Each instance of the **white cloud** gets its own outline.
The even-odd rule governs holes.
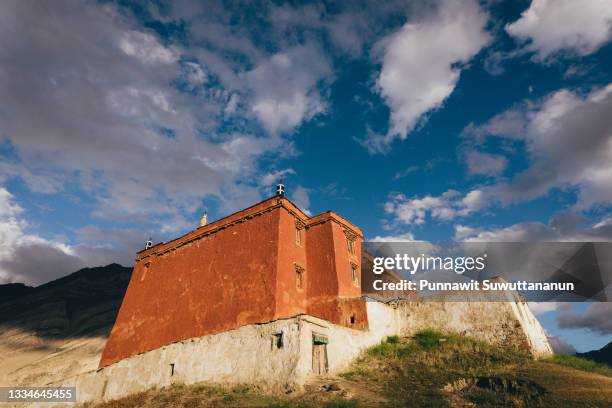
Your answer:
[[[296,174],[294,170],[290,168],[282,169],[283,170],[273,171],[269,172],[262,176],[260,180],[260,185],[267,188],[272,186],[278,183],[287,176]]]
[[[11,218],[16,216],[24,210],[14,201],[13,195],[3,188],[0,188],[0,216],[6,218]]]
[[[528,302],[528,305],[532,312],[536,315],[547,313],[552,311],[556,311],[559,307],[561,303],[557,302]]]
[[[377,47],[383,48],[382,69],[377,80],[377,88],[391,109],[390,126],[386,135],[371,134],[369,146],[371,151],[383,151],[386,146],[396,138],[404,139],[424,114],[439,108],[454,89],[462,69],[456,65],[466,63],[489,42],[490,37],[485,28],[488,18],[488,14],[481,9],[476,1],[457,2],[453,1],[441,1],[434,14],[419,21],[409,21],[398,31],[381,40]]]
[[[186,62],[185,64],[187,73],[186,78],[188,83],[192,89],[196,88],[205,84],[208,80],[208,76],[205,71],[200,64],[193,62]]]
[[[227,104],[223,112],[227,115],[232,115],[236,112],[240,99],[240,97],[236,94],[232,94],[228,100]]]
[[[524,139],[526,129],[525,113],[524,109],[517,108],[511,109],[496,115],[485,123],[478,126],[471,122],[461,133],[461,137],[468,137],[480,141],[491,135],[504,137],[512,139]]]
[[[223,202],[238,197],[230,193],[240,184],[243,197],[259,196],[257,186],[245,184],[241,180],[258,175],[257,161],[261,156],[281,149],[285,142],[277,137],[256,137],[243,133],[217,134],[219,121],[226,109],[238,100],[220,85],[209,85],[208,62],[183,61],[184,50],[177,46],[163,44],[152,31],[144,29],[114,5],[63,3],[50,7],[8,1],[0,14],[0,38],[7,39],[0,48],[0,98],[4,101],[0,118],[0,134],[9,140],[16,154],[0,164],[0,180],[19,177],[35,192],[53,193],[75,186],[95,202],[94,216],[170,225],[199,207],[204,196],[217,197]],[[202,88],[202,92],[182,92],[175,86],[178,81]]]
[[[590,304],[584,313],[577,313],[571,310],[565,310],[557,316],[557,323],[560,328],[571,329],[586,329],[601,335],[608,335],[612,334],[612,319],[609,318],[612,314],[612,302],[595,302]]]
[[[565,51],[580,55],[586,55],[595,51],[610,39],[612,34],[612,8],[608,0],[533,0],[529,8],[523,12],[518,20],[506,26],[506,31],[511,35],[523,41],[530,41],[526,48],[535,52],[538,59],[542,60],[561,51]]]
[[[497,136],[522,141],[528,153],[529,165],[527,169],[513,176],[510,180],[478,187],[465,193],[449,190],[439,196],[430,195],[409,198],[401,194],[392,195],[385,205],[386,212],[393,215],[397,222],[405,224],[423,224],[428,215],[435,220],[448,221],[467,216],[495,204],[505,205],[532,200],[542,196],[554,188],[575,188],[578,193],[578,199],[572,210],[581,211],[612,202],[612,129],[608,114],[612,109],[612,85],[593,90],[585,96],[564,89],[553,93],[537,103],[527,102],[525,106],[511,109],[512,113],[497,115],[490,121],[480,126],[470,124],[462,134],[483,141],[486,137]],[[489,241],[497,239],[523,241],[533,237],[555,240],[570,236],[564,231],[557,231],[545,224],[534,222],[493,230],[471,230],[463,225],[455,231],[455,239],[475,238]],[[481,156],[473,166],[482,166],[477,171],[496,174],[505,168],[505,163],[488,162]],[[589,231],[572,231],[575,239],[609,236],[606,228],[593,228]]]
[[[585,209],[598,203],[612,202],[612,191],[609,187],[612,183],[612,130],[609,119],[609,113],[612,108],[612,84],[600,89],[596,89],[584,97],[567,90],[560,90],[547,97],[539,107],[528,114],[527,118],[526,145],[532,163],[529,168],[515,177],[509,184],[493,188],[491,194],[497,195],[506,202],[531,199],[538,197],[555,187],[572,186],[578,189],[579,195],[576,206]]]
[[[297,36],[315,30],[319,30],[326,33],[337,52],[353,57],[361,56],[365,44],[378,22],[376,17],[383,7],[379,7],[375,10],[364,10],[361,4],[351,2],[337,4],[342,11],[329,13],[328,8],[321,3],[314,3],[294,5],[284,4],[270,8],[270,19],[278,36],[285,37]]]
[[[602,220],[594,225],[594,228],[602,228],[611,227],[612,229],[612,217],[607,217]]]
[[[470,242],[495,242],[499,241],[510,242],[526,242],[538,240],[552,240],[556,233],[545,224],[538,222],[530,222],[512,225],[508,227],[488,229],[476,227],[471,227],[463,225],[455,225],[455,239]]]
[[[299,208],[303,210],[306,214],[311,215],[310,208],[310,195],[309,197],[310,190],[302,186],[295,186],[297,187],[293,190],[289,192],[292,199]]]
[[[552,336],[548,336],[549,342],[555,354],[562,354],[575,355],[576,351],[575,347],[563,339],[559,337]]]
[[[227,57],[194,45],[193,53],[171,42],[162,42],[154,31],[144,28],[124,10],[113,4],[61,2],[51,7],[14,1],[3,4],[0,16],[0,98],[3,102],[0,118],[0,142],[7,145],[0,160],[0,183],[18,178],[36,193],[54,194],[67,191],[85,199],[91,216],[126,221],[144,231],[176,233],[196,225],[198,221],[189,219],[202,205],[204,198],[216,199],[222,212],[240,208],[261,198],[262,188],[256,181],[260,175],[259,159],[273,152],[284,151],[291,142],[258,130],[250,116],[244,117],[244,108],[252,101],[242,97],[254,91],[238,78],[238,72],[252,66],[248,60],[241,66],[228,62]],[[4,190],[1,200],[1,281],[20,280],[30,283],[39,283],[83,266],[115,261],[131,263],[134,251],[146,237],[134,238],[129,245],[113,243],[70,243],[39,236]],[[317,82],[308,80],[307,67],[313,60],[308,52],[287,52],[300,67],[296,77],[286,72],[285,81],[297,78],[295,92],[306,96],[306,109],[291,120],[281,119],[278,126],[297,125],[316,110],[312,98],[323,104],[309,87]],[[265,56],[234,36],[223,45],[248,52],[254,60]],[[231,131],[218,130],[229,127],[223,114],[230,114],[242,122]],[[318,64],[313,72],[323,72]],[[266,93],[258,90],[254,94],[260,96]]]
[[[492,228],[475,227],[459,224],[454,226],[455,234],[454,239],[458,241],[477,242],[534,242],[538,241],[581,242],[612,242],[612,223],[608,223],[606,218],[597,222],[587,223],[579,214],[571,212],[562,212],[552,217],[547,224],[540,222],[517,223],[506,227]]]
[[[449,190],[438,196],[427,195],[421,198],[409,198],[402,194],[395,194],[390,196],[384,207],[386,213],[393,215],[396,221],[403,224],[415,224],[419,225],[424,223],[428,215],[434,219],[444,221],[450,221],[457,217],[466,216],[483,207],[484,203],[480,190],[474,190],[463,197],[458,191],[453,190]]]
[[[53,276],[53,268],[60,268],[67,267],[72,269],[58,271],[60,275],[74,270],[74,268],[84,266],[71,252],[71,248],[60,242],[49,241],[35,235],[26,234],[27,223],[21,217],[23,210],[16,202],[13,196],[4,188],[0,186],[0,283],[18,281],[30,284],[38,284],[46,281],[49,276]]]
[[[477,175],[496,176],[501,174],[506,168],[508,161],[504,156],[472,150],[468,150],[464,155],[464,160],[468,167],[468,175]]]
[[[77,232],[82,242],[77,245],[70,245],[59,239],[46,239],[30,231],[30,225],[25,216],[25,212],[12,194],[3,187],[0,187],[0,283],[20,282],[32,285],[42,284],[87,266],[101,266],[116,262],[131,266],[135,252],[142,247],[145,238],[140,231],[125,229],[102,229],[91,226],[85,227]]]
[[[135,57],[144,62],[153,64],[160,63],[170,64],[176,62],[178,58],[178,54],[172,49],[161,45],[153,35],[148,33],[137,31],[124,31],[119,40],[119,48],[128,55]]]
[[[314,46],[298,46],[275,54],[260,63],[252,70],[246,73],[245,77],[247,85],[252,92],[252,112],[266,129],[273,134],[286,132],[290,132],[303,122],[326,110],[326,105],[319,90],[319,84],[331,75],[331,66],[324,54]]]
[[[20,206],[15,203],[12,195],[5,188],[0,188],[0,259],[4,259],[11,255],[12,249],[10,244],[22,235],[22,226],[17,217],[23,210]]]
[[[403,234],[393,235],[381,236],[377,236],[370,240],[370,241],[375,242],[411,242],[415,241],[414,235],[412,233],[408,232]]]
[[[536,199],[548,193],[551,189],[572,187],[578,192],[578,199],[574,209],[586,210],[596,205],[612,202],[612,165],[612,129],[608,114],[612,109],[612,83],[604,87],[595,89],[585,95],[566,89],[559,90],[534,103],[529,101],[518,107],[496,116],[488,122],[479,126],[471,124],[464,130],[463,136],[472,137],[481,142],[487,137],[495,136],[522,141],[524,145],[529,163],[527,169],[514,175],[510,180],[479,187],[478,191],[483,203],[489,205],[500,203],[504,205]]]
[[[402,171],[399,171],[394,175],[394,179],[400,179],[406,177],[411,174],[420,170],[420,167],[415,165],[411,165]]]

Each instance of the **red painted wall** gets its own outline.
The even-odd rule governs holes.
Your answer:
[[[347,238],[344,232],[344,228],[336,223],[332,223],[332,230],[334,245],[333,245],[336,268],[338,279],[338,295],[342,297],[357,297],[361,295],[360,283],[361,243],[362,239],[358,237],[355,244],[354,254],[350,254],[347,242]],[[358,269],[358,277],[357,282],[352,282],[351,263],[357,265]]]
[[[100,362],[102,367],[135,354],[155,349],[173,342],[228,330],[247,324],[259,323],[306,313],[355,329],[367,329],[367,320],[364,301],[360,297],[360,289],[351,281],[350,262],[360,263],[360,246],[358,241],[355,256],[349,256],[344,230],[349,229],[361,239],[361,230],[331,212],[310,218],[285,198],[274,197],[193,231],[180,238],[154,247],[138,254],[129,286]],[[305,224],[301,246],[295,243],[296,218]],[[296,262],[305,269],[303,289],[297,287],[295,266]]]
[[[103,366],[137,353],[150,350],[180,340],[226,330],[246,324],[273,320],[275,315],[275,295],[279,214],[281,210],[277,209],[198,240],[161,256],[148,257],[136,263],[134,271],[115,324],[103,353],[100,365]],[[147,263],[151,263],[145,275],[143,265]]]
[[[306,228],[302,232],[302,242],[300,246],[296,242],[296,216],[287,211],[280,211],[279,233],[277,289],[276,296],[276,317],[290,317],[304,312],[306,308],[307,288],[307,283],[310,278],[310,271],[308,267],[306,256],[306,247],[308,238]],[[303,288],[298,290],[295,263],[305,269],[303,279]]]
[[[310,299],[322,296],[335,296],[338,292],[338,282],[336,274],[331,221],[314,225],[308,228],[307,260],[309,277],[307,285]]]

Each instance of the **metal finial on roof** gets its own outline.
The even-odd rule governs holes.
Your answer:
[[[285,194],[285,184],[284,186],[282,179],[281,181],[276,187],[276,195],[279,196],[284,196]]]

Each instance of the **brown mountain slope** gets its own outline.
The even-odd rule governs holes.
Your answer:
[[[41,385],[96,368],[107,337],[114,322],[131,274],[131,269],[116,264],[112,264],[104,267],[87,268],[35,288],[17,288],[22,292],[14,296],[0,298],[0,376],[3,385]],[[15,286],[8,288],[4,284],[0,288],[0,293],[14,293]]]

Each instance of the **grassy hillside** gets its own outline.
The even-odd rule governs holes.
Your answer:
[[[306,391],[295,395],[280,397],[262,395],[248,388],[220,389],[202,385],[185,387],[177,386],[161,390],[153,390],[116,401],[88,406],[97,408],[160,407],[345,407],[377,406],[401,407],[560,407],[597,407],[612,406],[612,373],[608,367],[583,363],[587,360],[558,358],[545,361],[533,361],[527,355],[498,348],[454,334],[443,334],[432,331],[422,331],[413,338],[391,337],[381,344],[370,349],[345,372],[339,376],[315,380],[306,387]]]

